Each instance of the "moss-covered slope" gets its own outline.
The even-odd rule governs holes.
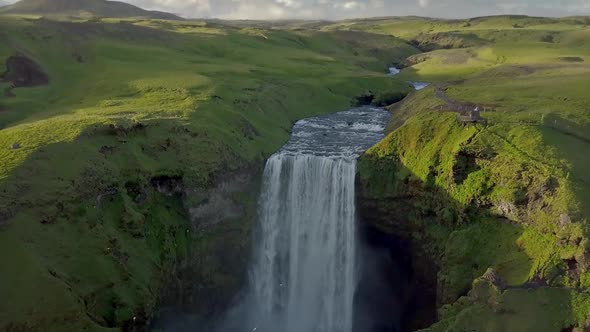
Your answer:
[[[590,298],[587,281],[590,253],[588,241],[589,200],[588,157],[581,152],[590,148],[586,133],[590,132],[587,90],[590,84],[585,74],[590,68],[583,62],[589,54],[582,36],[588,31],[578,21],[526,20],[528,27],[512,27],[506,22],[518,22],[521,18],[503,20],[491,18],[475,22],[458,29],[481,37],[481,43],[459,45],[458,49],[438,50],[414,59],[401,75],[411,80],[439,82],[439,88],[434,86],[414,94],[392,109],[394,115],[387,138],[364,155],[359,162],[360,202],[366,220],[374,223],[383,230],[409,238],[415,247],[415,269],[431,277],[437,288],[440,322],[431,327],[431,331],[559,331],[572,327],[583,327],[590,316]],[[462,106],[482,109],[485,122],[464,125],[457,116]],[[404,35],[403,20],[389,25],[382,22],[371,29],[387,28],[387,33]],[[443,30],[454,22],[438,22],[438,29]],[[542,34],[555,36],[551,42],[542,38]],[[582,60],[575,63],[563,60],[574,57]]]

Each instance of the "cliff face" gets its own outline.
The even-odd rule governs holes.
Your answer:
[[[359,161],[358,200],[363,221],[386,233],[405,239],[411,249],[412,269],[425,290],[435,293],[438,323],[431,326],[431,331],[446,331],[453,328],[468,328],[476,330],[489,326],[502,330],[524,330],[529,329],[553,331],[584,324],[590,299],[584,291],[588,252],[583,213],[576,209],[573,187],[566,174],[558,170],[523,157],[523,151],[497,141],[497,126],[465,125],[458,123],[454,114],[431,111],[430,105],[435,104],[427,91],[408,98],[394,113],[393,130],[385,140],[367,152]],[[417,310],[413,327],[428,327],[432,322],[422,319],[425,313]],[[539,316],[536,320],[530,320],[531,315]]]
[[[220,173],[211,189],[204,191],[186,188],[183,192],[187,213],[190,237],[187,257],[179,263],[169,276],[160,294],[159,317],[155,325],[167,328],[182,329],[198,326],[209,322],[228,307],[230,302],[239,292],[246,281],[251,249],[251,231],[255,219],[261,172],[263,164],[259,162],[232,172]],[[199,201],[190,203],[192,197]]]

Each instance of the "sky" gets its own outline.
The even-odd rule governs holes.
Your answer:
[[[557,16],[590,15],[590,0],[123,0],[127,2],[148,9],[167,11],[186,17],[199,17],[233,19],[335,19],[386,16],[401,16],[412,15],[451,18],[459,18],[503,14],[523,14],[539,16]],[[15,0],[1,0],[7,2],[15,2]]]

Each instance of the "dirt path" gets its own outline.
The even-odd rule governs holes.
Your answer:
[[[454,100],[450,98],[445,94],[445,88],[447,87],[441,84],[437,84],[435,87],[435,97],[444,102],[446,104],[440,110],[445,110],[457,112],[463,114],[473,110],[478,107],[482,112],[486,112],[495,111],[494,106],[491,105],[477,104],[469,102],[462,102]]]

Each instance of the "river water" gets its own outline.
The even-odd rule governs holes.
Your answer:
[[[423,89],[429,86],[431,84],[427,82],[409,82],[414,88],[414,89],[418,91]]]
[[[416,91],[422,90],[430,85],[430,83],[426,82],[409,81],[408,83],[412,85]],[[389,74],[388,75],[392,77],[397,75],[401,73],[401,69],[399,69],[395,67],[389,67],[388,70],[389,70]]]
[[[357,247],[355,197],[356,160],[360,154],[383,138],[384,127],[390,116],[386,110],[365,107],[299,121],[295,125],[289,142],[268,160],[265,168],[260,203],[259,229],[256,236],[256,245],[253,264],[251,270],[247,314],[248,327],[244,331],[281,332],[351,332],[353,321],[353,299],[356,286]]]

